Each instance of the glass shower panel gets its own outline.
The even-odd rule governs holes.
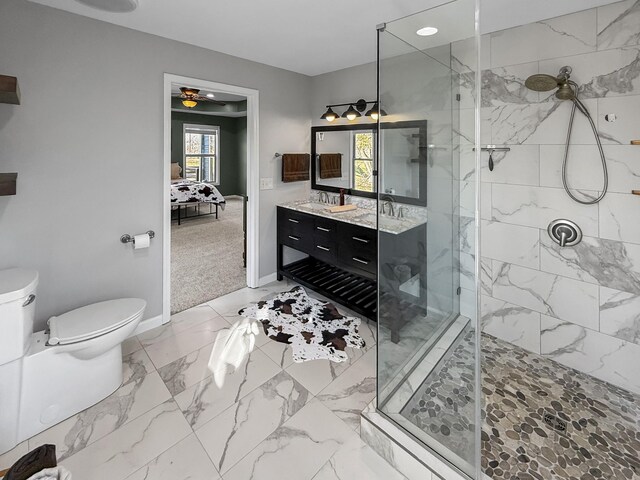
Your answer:
[[[475,92],[477,50],[474,0],[459,0],[389,23],[379,30],[378,43],[379,103],[385,114],[379,120],[378,208],[379,244],[378,410],[467,475],[474,477],[478,464],[479,440],[478,423],[479,409],[476,307],[475,217],[476,213],[475,142],[476,109]],[[438,28],[436,35],[421,36],[416,33],[425,26]]]

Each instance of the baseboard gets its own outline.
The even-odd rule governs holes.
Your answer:
[[[267,275],[258,279],[258,286],[260,287],[265,285],[276,281],[277,279],[277,274],[275,271],[274,273]]]
[[[135,331],[133,332],[131,336],[137,335],[162,325],[162,314],[154,317],[142,320],[139,324]]]

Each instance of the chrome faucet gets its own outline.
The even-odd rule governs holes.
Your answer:
[[[380,199],[382,201],[380,213],[384,215],[387,214],[386,207],[388,207],[389,211],[388,215],[393,216],[391,217],[395,216],[395,205],[393,197],[392,197],[388,195],[384,196],[381,196]]]
[[[318,199],[320,203],[324,203],[328,204],[329,202],[329,197],[327,192],[323,191],[320,191],[318,195]]]

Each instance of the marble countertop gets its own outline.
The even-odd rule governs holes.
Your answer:
[[[315,215],[369,228],[376,229],[376,214],[375,210],[369,208],[359,207],[354,210],[338,213],[332,213],[327,210],[333,205],[330,205],[307,201],[298,201],[280,204],[278,206],[309,214]],[[426,223],[426,219],[409,217],[398,218],[381,215],[379,221],[380,231],[393,234],[400,234],[422,224]]]

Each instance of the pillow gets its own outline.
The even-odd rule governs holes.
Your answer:
[[[182,167],[176,162],[172,163],[171,164],[171,178],[172,180],[177,179],[181,179],[181,177]]]

